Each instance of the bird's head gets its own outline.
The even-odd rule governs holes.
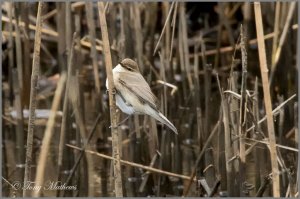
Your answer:
[[[126,59],[123,59],[120,63],[121,66],[127,70],[133,72],[139,72],[139,68],[137,63],[133,60],[129,58],[124,58]]]

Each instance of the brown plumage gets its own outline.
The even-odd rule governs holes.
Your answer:
[[[158,109],[157,104],[157,100],[155,96],[152,92],[149,85],[143,77],[139,71],[137,63],[131,59],[127,58],[119,63],[113,70],[113,75],[115,87],[117,91],[116,96],[116,102],[118,107],[125,113],[130,115],[133,114],[145,114],[149,115],[166,125],[176,133],[177,133],[177,129]],[[108,85],[105,86],[108,88]]]

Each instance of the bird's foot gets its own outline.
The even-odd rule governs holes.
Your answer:
[[[114,128],[117,128],[118,127],[126,121],[128,120],[131,115],[128,115],[125,119],[118,123]],[[109,128],[112,128],[112,126],[109,126]]]
[[[117,92],[115,88],[112,89],[112,93],[114,96]],[[107,95],[109,93],[109,89],[107,89],[106,92]]]
[[[117,92],[115,88],[112,89],[112,93],[114,96]]]

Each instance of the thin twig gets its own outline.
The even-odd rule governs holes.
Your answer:
[[[155,55],[156,52],[158,47],[163,35],[167,24],[170,18],[171,14],[172,11],[174,6],[175,2],[172,2],[171,7],[168,14],[163,28],[158,41],[154,50],[153,56],[154,55]]]
[[[279,113],[277,112],[285,105],[290,101],[298,95],[295,94],[293,95],[286,100],[278,106],[272,111],[272,114],[273,116]],[[267,119],[267,116],[265,116],[257,122],[257,124],[261,124],[263,122]],[[252,130],[254,127],[255,129],[255,125],[253,125],[249,128],[248,128],[246,132],[248,132]]]
[[[170,52],[169,61],[171,61],[172,57],[173,48],[173,44],[175,32],[176,23],[177,15],[178,2],[175,2],[175,9],[174,11],[172,20],[171,25],[173,29],[172,30],[171,43],[170,50],[171,48]]]
[[[178,178],[185,180],[190,180],[190,177],[188,176],[183,175],[179,174],[173,173],[166,171],[158,169],[148,166],[146,166],[132,162],[130,162],[125,160],[119,159],[120,163],[131,166],[139,168],[152,172],[161,174]],[[118,160],[114,158],[114,157],[103,154],[88,150],[85,150],[85,152],[98,156],[103,158],[108,159],[115,161]],[[69,147],[78,150],[84,150],[80,148],[69,144],[65,144]],[[191,180],[195,182],[196,179]]]

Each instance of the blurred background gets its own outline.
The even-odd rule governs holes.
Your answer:
[[[231,3],[203,2],[157,2],[127,3],[105,2],[105,10],[113,67],[126,57],[136,60],[141,72],[159,101],[159,109],[178,128],[179,136],[175,134],[162,124],[147,116],[132,116],[118,128],[121,158],[130,164],[121,163],[123,196],[191,196],[195,197],[214,196],[272,196],[272,172],[264,96],[260,69],[254,4],[246,2]],[[48,2],[43,4],[40,55],[36,95],[33,143],[30,181],[35,181],[41,147],[54,99],[54,95],[63,73],[72,67],[70,75],[77,81],[63,86],[64,90],[60,97],[46,159],[44,182],[56,182],[60,185],[76,187],[72,189],[61,188],[42,190],[41,196],[92,197],[115,196],[113,165],[110,159],[84,153],[69,146],[84,147],[84,139],[90,137],[87,149],[112,157],[112,144],[108,95],[105,85],[106,75],[98,7],[96,2]],[[38,3],[20,2],[2,2],[2,145],[2,194],[7,197],[22,196],[23,190],[14,186],[14,182],[23,182],[24,178],[30,108],[30,99],[33,58],[36,28]],[[271,103],[273,113],[280,180],[280,195],[291,197],[298,196],[298,111],[298,59],[297,55],[298,7],[296,2],[277,2],[261,3],[266,56],[269,72]],[[126,118],[125,114],[118,110],[119,122]],[[77,32],[74,49],[72,43],[73,32]],[[143,168],[140,165],[156,168],[159,172]],[[196,178],[189,186],[193,170]]]

